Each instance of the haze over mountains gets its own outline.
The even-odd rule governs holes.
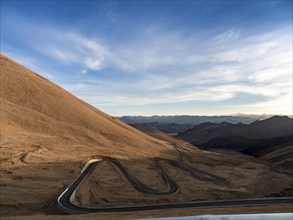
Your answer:
[[[245,124],[249,124],[257,120],[262,120],[271,117],[270,115],[256,115],[238,114],[231,116],[195,116],[187,115],[165,116],[126,116],[116,117],[120,120],[128,124],[147,124],[151,126],[159,129],[165,132],[175,134],[185,131],[197,125],[208,122],[213,123],[218,123],[227,122],[232,124],[236,124],[240,122]]]
[[[255,121],[256,120],[260,120],[265,119],[271,117],[271,115],[257,115],[237,114],[239,115],[227,116],[200,116],[186,115],[164,116],[126,116],[116,117],[119,119],[124,122],[129,124],[148,123],[164,123],[169,124],[173,123],[180,124],[191,124],[195,125],[207,122],[215,123],[228,122],[234,124],[238,123],[240,122],[245,124],[249,124]]]

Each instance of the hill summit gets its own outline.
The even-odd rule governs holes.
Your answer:
[[[15,157],[20,152],[27,153],[23,159],[30,163],[59,161],[84,160],[94,157],[114,156],[119,158],[138,157],[142,157],[167,156],[165,152],[170,148],[166,143],[153,138],[144,134],[115,118],[110,116],[77,98],[55,84],[35,73],[15,62],[1,54],[1,159],[7,159],[13,157],[15,164],[19,158]]]

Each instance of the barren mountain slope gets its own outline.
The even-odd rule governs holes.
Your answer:
[[[74,159],[81,160],[80,156],[84,156],[88,153],[103,156],[114,156],[118,157],[139,156],[160,156],[167,146],[163,143],[144,134],[114,118],[85,103],[58,86],[25,68],[2,55],[1,56],[1,134],[2,138],[1,145],[2,159],[11,157],[13,153],[17,153],[21,150],[34,150],[40,146],[46,152],[42,154],[40,149],[37,154],[43,156],[41,160],[51,161],[49,152],[54,153],[54,161],[57,157],[65,159]],[[11,142],[11,137],[15,137],[17,133],[22,137]],[[40,139],[40,135],[42,138],[38,144],[32,139]],[[39,146],[28,146],[32,143]],[[9,142],[5,140],[9,137]]]
[[[293,173],[293,141],[292,141],[280,146],[271,147],[271,149],[267,149],[259,153],[258,157],[263,160],[265,160],[271,163],[273,167],[274,166],[281,167],[285,169],[286,169],[286,171]]]
[[[6,57],[1,55],[1,127],[0,187],[1,215],[11,215],[31,213],[45,209],[55,202],[58,196],[79,173],[85,162],[92,158],[102,158],[106,156],[125,159],[158,157],[177,158],[177,152],[165,142],[149,136],[98,110],[75,97],[63,89]]]
[[[257,148],[255,147],[251,147],[247,149],[246,148],[243,152],[261,159],[268,162],[274,167],[278,167],[282,168],[287,171],[285,172],[289,172],[293,173],[293,140],[292,136],[291,136],[284,138],[285,142],[281,144],[277,144],[269,146],[265,146]],[[287,141],[285,140],[288,139]]]

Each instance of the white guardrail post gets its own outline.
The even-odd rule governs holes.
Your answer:
[[[83,173],[86,169],[91,163],[96,162],[102,161],[102,159],[91,159],[93,160],[89,160],[85,166],[83,168],[80,173]],[[76,190],[75,190],[70,197],[70,201],[72,204],[75,198],[76,192]]]

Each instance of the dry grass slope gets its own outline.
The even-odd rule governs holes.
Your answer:
[[[96,154],[102,156],[112,156],[124,158],[133,157],[146,157],[161,156],[168,146],[163,142],[148,136],[91,106],[75,97],[63,89],[11,60],[1,54],[1,121],[2,149],[1,159],[11,157],[13,153],[17,152],[22,148],[22,150],[28,150],[26,144],[31,144],[31,138],[41,139],[38,145],[42,147],[46,145],[46,152],[41,159],[50,162],[52,159],[50,152],[52,153],[54,158],[59,157],[58,160],[79,160],[87,155]],[[20,135],[23,143],[19,145],[20,140],[16,140],[12,145],[11,138]],[[9,137],[9,142],[5,140]],[[35,139],[32,143],[36,144]]]

